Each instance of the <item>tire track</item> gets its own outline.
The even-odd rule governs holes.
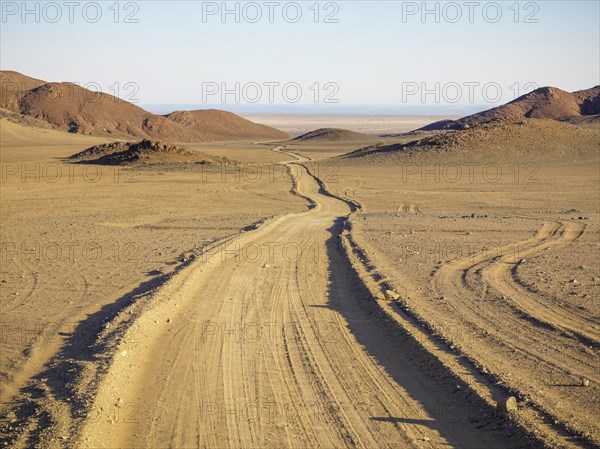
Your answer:
[[[582,435],[599,428],[597,421],[589,418],[585,429],[571,422],[570,417],[577,416],[578,410],[587,409],[591,398],[596,397],[594,392],[586,392],[568,387],[578,385],[572,381],[583,375],[594,382],[593,390],[600,380],[598,373],[598,333],[594,323],[584,322],[574,313],[522,289],[514,280],[514,269],[523,259],[543,250],[569,244],[580,237],[586,227],[578,224],[545,222],[533,238],[502,247],[496,256],[483,252],[442,266],[434,276],[434,288],[444,299],[443,306],[451,310],[446,316],[450,327],[476,329],[475,334],[485,336],[463,344],[463,350],[494,374],[499,375],[503,384],[517,392],[528,402],[573,433]]]
[[[288,163],[299,193],[316,205],[305,213],[285,215],[237,238],[230,249],[195,262],[161,287],[147,302],[147,309],[135,320],[139,331],[135,342],[125,336],[102,383],[93,408],[101,410],[117,400],[139,405],[139,423],[135,426],[117,426],[105,420],[86,422],[77,444],[80,448],[125,447],[250,447],[273,448],[335,447],[390,448],[449,446],[473,449],[484,447],[513,447],[516,443],[503,441],[504,431],[480,427],[466,414],[453,423],[433,414],[426,404],[445,404],[458,401],[455,392],[446,389],[398,348],[395,341],[360,304],[368,299],[355,286],[355,273],[345,264],[338,239],[351,206],[326,192],[321,182],[300,164],[307,159],[295,154],[297,161]],[[255,421],[240,413],[235,407],[274,400],[274,416],[261,412]],[[275,338],[248,339],[242,325],[275,326]],[[341,337],[331,346],[323,341],[320,331],[333,322]],[[244,252],[245,246],[275,248],[274,252],[261,253],[254,259]],[[309,257],[313,247],[322,248],[324,256],[314,260]],[[285,247],[291,245],[300,252],[297,258],[286,256]],[[288,323],[294,323],[289,334]]]

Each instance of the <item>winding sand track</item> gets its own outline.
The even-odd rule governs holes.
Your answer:
[[[568,307],[548,296],[541,296],[535,292],[531,292],[520,283],[516,273],[519,266],[525,258],[538,254],[542,251],[571,243],[580,237],[585,229],[585,225],[578,223],[546,223],[535,236],[533,244],[511,251],[507,251],[498,257],[482,271],[482,278],[487,285],[491,285],[507,298],[514,302],[516,306],[528,317],[572,334],[590,345],[600,346],[600,324],[598,318],[590,320],[589,316],[580,316],[576,308]]]
[[[543,251],[572,243],[583,234],[586,225],[579,223],[545,222],[532,238],[504,246],[492,252],[484,252],[443,265],[434,277],[435,288],[451,311],[446,314],[446,325],[461,329],[470,329],[477,337],[466,343],[468,352],[491,370],[501,375],[512,388],[520,392],[532,403],[556,420],[561,420],[573,431],[597,435],[600,426],[596,416],[582,414],[577,411],[598,408],[597,386],[600,381],[597,351],[600,345],[600,328],[597,320],[591,320],[574,307],[562,303],[557,299],[532,290],[518,278],[517,268],[529,257],[538,255]],[[581,375],[595,383],[588,389],[579,388]]]
[[[138,319],[137,331],[125,339],[97,394],[94,418],[87,421],[79,438],[78,447],[186,448],[191,447],[227,448],[456,447],[464,448],[511,447],[495,430],[479,426],[468,413],[457,413],[451,417],[435,412],[463,400],[454,390],[450,392],[414,362],[361,305],[362,298],[350,267],[346,265],[338,240],[345,217],[352,211],[347,203],[324,192],[301,163],[304,159],[296,154],[297,161],[288,163],[298,193],[315,203],[309,211],[278,218],[212,252],[205,260],[198,260],[166,284],[152,299],[152,307]],[[108,418],[104,412],[118,406],[123,412],[118,420]]]

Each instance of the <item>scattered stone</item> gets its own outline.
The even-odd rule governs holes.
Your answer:
[[[598,276],[594,276],[592,279],[592,281],[596,282],[600,281],[600,277]]]
[[[127,354],[127,350],[123,350],[120,354],[121,356],[125,357]]]
[[[396,301],[400,299],[400,295],[399,295],[395,292],[391,290],[386,290],[385,293],[387,299]]]
[[[194,254],[190,251],[186,251],[180,256],[179,260],[182,262],[186,262],[194,258]]]
[[[590,381],[587,378],[583,377],[581,379],[581,386],[586,387],[590,385]]]
[[[171,323],[172,320],[169,318],[167,318],[166,321],[167,323]]]
[[[497,402],[497,413],[501,416],[508,416],[517,410],[517,401],[514,396],[510,396],[506,398]]]

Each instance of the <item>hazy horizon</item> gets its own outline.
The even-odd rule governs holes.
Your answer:
[[[338,104],[334,105],[292,104],[250,104],[212,103],[208,104],[196,103],[180,103],[148,104],[138,103],[137,105],[150,112],[157,114],[165,114],[179,110],[215,109],[226,110],[238,114],[272,114],[303,115],[307,114],[316,115],[379,115],[402,116],[437,116],[441,117],[469,115],[490,108],[490,105],[466,105],[438,106],[420,105],[416,106],[367,104],[363,105],[344,105]]]

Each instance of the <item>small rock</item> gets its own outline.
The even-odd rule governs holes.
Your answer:
[[[386,298],[388,298],[390,300],[394,300],[396,301],[400,299],[400,295],[399,295],[395,292],[391,290],[386,290],[385,292]]]
[[[179,259],[182,262],[186,262],[194,258],[194,254],[190,251],[187,251],[181,255]]]
[[[171,323],[172,320],[169,318],[167,318],[166,321],[167,323]]]
[[[581,379],[581,386],[586,387],[590,385],[590,381],[587,378],[583,377]]]
[[[510,396],[497,402],[497,413],[501,416],[509,416],[513,412],[517,411],[517,402],[515,396]]]
[[[121,356],[125,357],[127,354],[127,350],[123,350],[120,354]]]

